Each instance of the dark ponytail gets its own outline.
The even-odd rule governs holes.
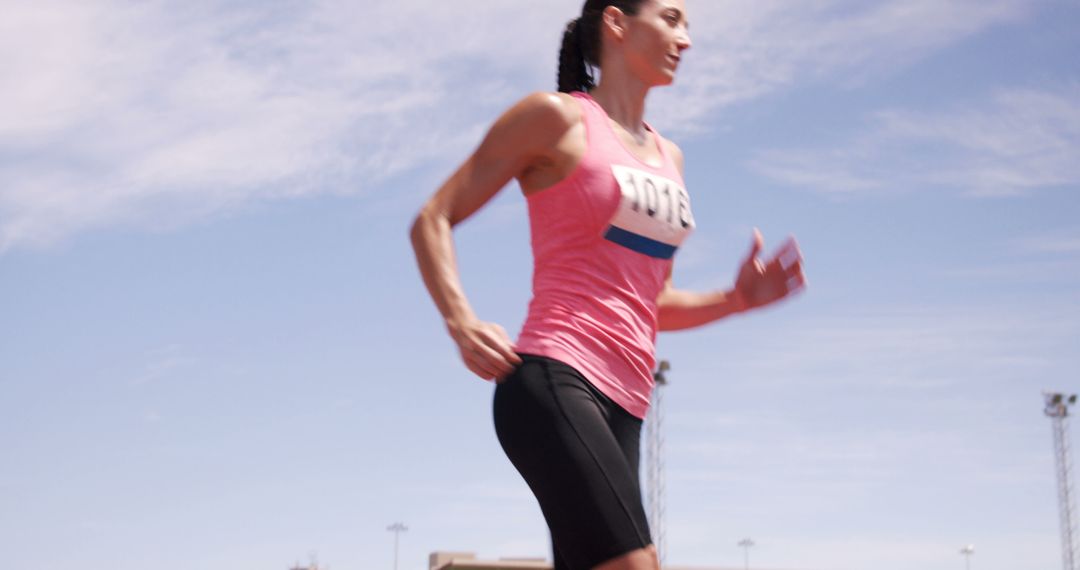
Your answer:
[[[599,68],[601,40],[600,28],[603,11],[609,6],[614,6],[628,15],[636,15],[640,6],[644,0],[587,0],[583,8],[582,16],[568,23],[563,36],[562,46],[560,51],[558,77],[558,91],[568,93],[574,91],[590,91],[595,85],[595,78],[591,69]]]
[[[558,77],[558,91],[568,93],[574,91],[589,91],[595,86],[594,79],[585,60],[582,45],[581,33],[582,29],[580,17],[569,22],[564,33],[560,55]]]

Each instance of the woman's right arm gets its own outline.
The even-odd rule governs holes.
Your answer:
[[[534,93],[521,100],[497,120],[474,152],[424,205],[412,225],[411,240],[422,277],[467,367],[481,378],[499,380],[509,374],[520,361],[505,330],[498,325],[479,320],[468,302],[459,278],[452,238],[452,229],[486,204],[513,178],[518,178],[537,165],[552,160],[559,141],[579,118],[577,106],[564,94]]]

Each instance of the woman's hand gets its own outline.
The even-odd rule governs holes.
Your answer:
[[[764,261],[758,257],[763,247],[763,235],[755,228],[751,251],[739,271],[735,286],[736,292],[741,301],[741,310],[747,310],[769,305],[803,289],[807,283],[802,270],[802,256],[795,239],[791,236],[778,248],[770,260]]]
[[[493,380],[498,384],[523,361],[514,351],[513,345],[505,330],[498,324],[480,321],[475,319],[458,324],[448,324],[450,335],[458,346],[462,359],[469,370],[485,380]]]

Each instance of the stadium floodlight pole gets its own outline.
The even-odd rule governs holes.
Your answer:
[[[398,540],[400,533],[408,531],[407,526],[400,522],[397,522],[387,527],[388,531],[394,532],[395,536],[394,565],[394,570],[398,570]]]
[[[650,405],[645,422],[645,464],[647,515],[658,560],[663,567],[667,553],[665,519],[665,492],[664,437],[663,433],[664,413],[663,393],[669,383],[666,374],[671,368],[669,360],[661,360],[653,374],[654,382]]]
[[[1049,392],[1044,392],[1045,404],[1044,414],[1052,419],[1057,475],[1058,496],[1063,566],[1064,570],[1077,570],[1075,558],[1076,543],[1073,495],[1071,480],[1072,469],[1068,431],[1069,407],[1076,404],[1077,395]]]
[[[744,570],[749,570],[749,549],[754,546],[755,546],[755,542],[750,538],[745,538],[738,542],[738,546],[742,547],[744,550]]]
[[[975,551],[974,545],[968,544],[961,549],[960,553],[965,556],[965,566],[966,570],[970,570],[970,557]]]

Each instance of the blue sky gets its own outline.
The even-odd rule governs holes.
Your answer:
[[[578,2],[234,2],[144,3],[47,1],[3,4],[0,43],[0,547],[8,565],[35,570],[280,568],[313,555],[335,569],[392,567],[391,522],[402,521],[401,568],[424,568],[431,550],[469,550],[486,557],[547,555],[548,544],[539,509],[496,443],[490,417],[491,387],[461,367],[414,267],[406,229],[419,205],[473,148],[497,113],[527,92],[551,89],[561,26],[581,8]],[[1064,0],[690,1],[693,41],[675,85],[650,96],[648,119],[683,148],[698,229],[676,259],[677,285],[704,289],[728,286],[757,226],[771,249],[792,233],[802,244],[810,286],[801,297],[775,308],[659,339],[658,354],[674,364],[666,397],[668,562],[738,567],[740,538],[754,537],[753,566],[851,570],[961,569],[961,546],[976,544],[971,568],[1049,570],[1061,567],[1050,423],[1042,414],[1041,390],[1078,391],[1080,319],[1080,6]],[[530,261],[524,202],[513,185],[455,233],[464,285],[479,314],[517,333],[529,297]]]

